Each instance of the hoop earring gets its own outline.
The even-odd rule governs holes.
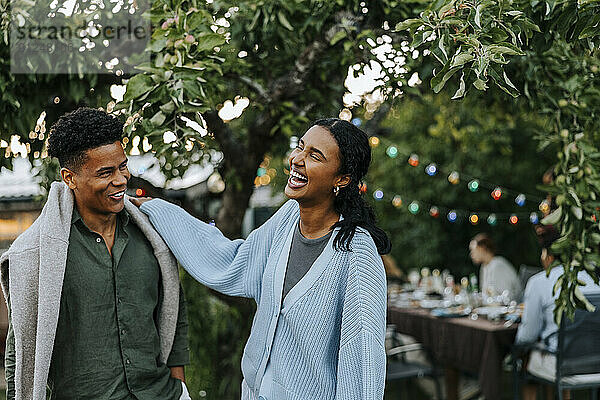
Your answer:
[[[334,186],[333,191],[335,196],[337,196],[339,192],[340,189],[339,186]]]

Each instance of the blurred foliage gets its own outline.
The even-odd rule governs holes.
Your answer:
[[[557,255],[556,265],[562,264],[566,269],[553,290],[559,294],[556,301],[555,318],[559,323],[564,313],[571,319],[577,307],[593,310],[592,306],[581,293],[576,274],[585,270],[598,284],[600,259],[599,250],[600,236],[598,229],[600,190],[599,151],[597,145],[600,134],[599,110],[600,76],[599,71],[600,3],[593,1],[503,1],[485,1],[474,3],[468,1],[440,0],[429,3],[428,10],[417,19],[404,20],[395,27],[400,31],[408,31],[414,42],[435,56],[438,71],[431,77],[430,86],[438,93],[455,73],[462,72],[453,98],[462,98],[472,85],[482,91],[488,89],[489,76],[496,86],[516,97],[522,90],[526,96],[519,100],[529,105],[531,112],[541,112],[549,118],[551,125],[539,135],[541,147],[558,144],[558,163],[555,168],[555,180],[551,186],[543,188],[554,195],[559,208],[542,223],[556,224],[560,230],[561,236],[552,249]]]
[[[529,217],[529,212],[538,212],[539,199],[545,195],[536,189],[544,173],[553,163],[554,155],[550,148],[541,154],[536,151],[534,136],[544,129],[547,121],[535,114],[528,113],[514,103],[499,101],[483,96],[470,96],[460,102],[448,102],[446,98],[428,94],[419,98],[403,100],[393,108],[382,125],[379,145],[373,148],[373,160],[367,180],[369,202],[374,203],[381,227],[389,233],[393,244],[392,253],[397,263],[404,271],[423,267],[448,268],[457,278],[479,270],[469,259],[468,243],[478,232],[488,232],[498,245],[498,253],[510,260],[517,269],[522,264],[538,266],[540,250]],[[515,193],[507,193],[497,202],[489,195],[496,185],[530,195],[524,206],[520,208],[515,202]],[[468,215],[460,214],[456,222],[450,223],[446,216],[448,210],[478,211],[480,220],[476,226],[468,222]],[[478,178],[481,183],[480,189],[473,194],[466,186],[470,180],[464,175]],[[486,222],[487,213],[505,214],[493,227]],[[517,225],[511,225],[508,221],[508,213],[526,214]],[[451,184],[447,179],[450,171],[462,173],[459,184]],[[433,176],[426,175],[425,168],[429,162],[435,162],[439,172]],[[415,167],[408,165],[408,155],[415,153],[420,157],[420,164]],[[407,207],[412,201],[417,201],[421,207],[417,215],[410,214]],[[431,217],[427,204],[439,207],[440,215],[436,218]],[[399,152],[394,159],[385,153],[392,144]],[[377,190],[382,190],[385,198],[374,202],[372,195]],[[402,198],[402,205],[397,209],[391,202],[396,194]]]

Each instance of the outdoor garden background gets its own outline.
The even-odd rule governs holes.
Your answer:
[[[210,216],[228,237],[239,237],[250,196],[256,186],[271,185],[275,193],[280,192],[286,180],[284,159],[295,137],[301,136],[314,118],[337,115],[359,125],[371,135],[374,159],[364,188],[393,244],[392,256],[402,271],[424,267],[448,269],[458,277],[477,271],[468,258],[467,241],[478,232],[491,232],[504,256],[516,264],[538,265],[539,249],[530,220],[534,212],[540,220],[550,207],[559,209],[547,218],[558,224],[562,237],[553,248],[568,271],[560,284],[557,317],[587,305],[577,289],[576,272],[600,262],[599,195],[600,27],[600,3],[596,1],[453,0],[415,1],[275,0],[271,1],[155,0],[148,4],[114,1],[126,10],[130,7],[152,19],[153,35],[145,50],[152,58],[132,74],[120,73],[118,64],[104,65],[99,73],[81,73],[76,56],[65,56],[62,74],[36,73],[37,64],[26,74],[10,73],[10,27],[22,18],[37,18],[40,2],[12,2],[0,0],[0,148],[2,167],[10,168],[15,157],[28,157],[36,168],[40,182],[47,187],[56,176],[56,166],[46,155],[44,147],[49,127],[62,114],[84,104],[117,113],[126,122],[127,154],[154,153],[166,177],[182,176],[193,163],[215,163],[224,185],[217,212]],[[192,395],[218,399],[239,399],[241,352],[249,331],[254,306],[250,302],[215,295],[182,272],[189,316],[192,365],[185,370]],[[76,24],[74,16],[100,2],[74,0],[44,4],[61,24]],[[544,185],[541,178],[551,168],[555,178]],[[502,192],[497,201],[490,195],[497,185]],[[555,197],[551,204],[542,202],[549,193]],[[524,193],[524,205],[515,199]],[[447,217],[456,210],[456,222]]]

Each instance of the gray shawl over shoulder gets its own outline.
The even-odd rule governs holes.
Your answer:
[[[40,215],[30,228],[18,237],[7,252],[0,257],[0,277],[5,299],[10,294],[10,317],[14,334],[15,346],[15,400],[27,399],[42,400],[46,399],[46,388],[58,320],[62,287],[66,262],[74,200],[73,192],[63,182],[54,182],[51,187],[47,201]],[[125,207],[130,216],[132,222],[136,224],[151,243],[156,258],[160,266],[163,297],[158,324],[160,339],[160,357],[162,362],[166,362],[172,347],[177,323],[179,299],[179,281],[177,263],[164,241],[154,229],[146,216],[126,198]]]

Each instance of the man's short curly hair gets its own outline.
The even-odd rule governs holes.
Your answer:
[[[51,127],[48,142],[48,155],[58,158],[60,166],[72,169],[80,167],[85,161],[86,151],[121,140],[123,133],[123,124],[119,119],[101,110],[89,108],[80,108],[64,115]]]

